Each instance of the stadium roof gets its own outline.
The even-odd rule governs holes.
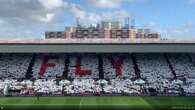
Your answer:
[[[84,40],[72,39],[66,40],[62,39],[58,40],[50,39],[52,40],[0,40],[0,53],[82,53],[80,52],[87,53],[128,53],[147,53],[145,52],[154,53],[160,53],[164,52],[171,53],[195,53],[195,41],[171,40],[121,40],[123,39],[117,40],[102,40],[93,39]]]
[[[162,40],[156,39],[158,40],[153,39],[155,40],[149,39],[138,39],[134,40],[128,39],[130,40],[126,39],[48,39],[44,40],[38,39],[24,40],[18,39],[20,40],[15,39],[17,40],[0,40],[0,44],[72,44],[74,43],[78,44],[82,43],[85,44],[87,43],[88,44],[101,43],[99,44],[106,43],[123,44],[132,43],[138,44],[143,43],[149,44],[154,43],[159,43],[157,44],[163,43],[168,44],[166,43],[170,44],[168,43],[178,44],[195,43],[195,40]]]

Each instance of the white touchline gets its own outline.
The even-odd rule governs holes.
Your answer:
[[[33,105],[37,106],[37,105],[41,105],[41,106],[56,106],[57,105],[57,106],[77,106],[78,104],[3,104],[3,106],[33,106]],[[102,106],[103,105],[103,106],[119,106],[122,105],[122,106],[132,106],[132,105],[128,105],[128,104],[114,104],[114,105],[110,105],[110,104],[89,104],[89,105],[86,104],[83,104],[84,106],[96,106],[99,105],[99,106]],[[81,105],[82,102],[81,101],[79,105]],[[81,100],[82,101],[82,100]]]

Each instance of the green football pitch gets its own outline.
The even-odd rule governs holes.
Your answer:
[[[33,109],[45,110],[52,109],[56,110],[59,109],[72,109],[76,110],[97,109],[108,109],[115,110],[119,109],[121,110],[125,109],[127,110],[134,109],[132,110],[139,109],[174,109],[180,109],[195,110],[195,97],[109,97],[105,96],[103,97],[40,97],[39,99],[36,97],[0,97],[0,110],[13,109],[18,109],[22,110]]]

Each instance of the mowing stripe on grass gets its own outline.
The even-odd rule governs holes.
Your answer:
[[[78,110],[78,109],[93,108],[98,108],[100,109],[105,107],[114,108],[112,109],[121,108],[129,108],[127,109],[133,108],[137,108],[152,109],[158,107],[164,107],[179,106],[177,105],[183,106],[194,107],[195,109],[195,97],[40,97],[40,99],[38,101],[36,97],[16,97],[10,98],[12,97],[7,98],[5,97],[1,97],[0,100],[0,104],[4,106],[18,107],[22,107],[27,109],[29,108],[36,107],[40,107],[40,106],[44,108],[49,109],[57,107],[65,108],[69,107],[73,107]]]

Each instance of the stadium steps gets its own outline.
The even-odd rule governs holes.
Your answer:
[[[140,79],[141,78],[140,71],[138,67],[137,60],[136,61],[136,56],[133,54],[131,54],[132,61],[134,66],[135,73],[137,77],[137,79]]]
[[[174,70],[172,65],[167,55],[168,54],[164,54],[164,56],[169,66],[169,68],[170,68],[172,73],[174,77],[175,80],[177,77],[175,70]]]
[[[104,79],[103,65],[103,59],[101,55],[98,55],[98,60],[99,66],[98,64],[99,73],[99,77],[100,79]]]
[[[192,63],[195,67],[195,61],[194,63],[192,56],[191,58],[190,54],[186,54],[186,55],[189,59],[190,63]]]
[[[69,67],[70,61],[70,55],[68,53],[67,56],[65,60],[65,66],[63,74],[63,78],[68,78]]]
[[[190,62],[194,62],[193,61],[190,55],[188,54],[185,55],[188,57]]]
[[[32,68],[33,68],[35,61],[37,55],[35,54],[33,54],[33,56],[28,67],[25,77],[28,79],[31,79],[33,76]]]

